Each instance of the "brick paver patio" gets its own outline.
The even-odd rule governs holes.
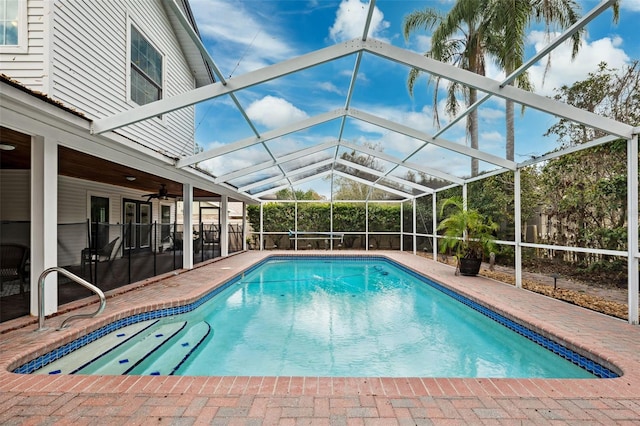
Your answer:
[[[54,330],[67,315],[96,309],[83,300],[63,307],[64,313],[46,320],[50,330],[35,333],[37,319],[26,317],[0,324],[0,424],[180,424],[283,425],[381,425],[470,424],[640,424],[640,327],[484,278],[455,277],[450,267],[406,253],[394,252],[372,252],[390,257],[509,317],[516,318],[545,335],[554,337],[577,352],[589,351],[601,363],[624,374],[616,379],[519,379],[252,377],[79,376],[18,375],[9,371],[29,360],[103,325],[135,313],[188,303],[243,269],[267,256],[268,252],[248,252],[208,264],[195,270],[127,287],[110,294],[105,312],[97,318],[77,321],[66,331]]]

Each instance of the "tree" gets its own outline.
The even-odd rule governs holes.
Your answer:
[[[490,44],[491,37],[489,33],[493,28],[485,21],[487,17],[485,13],[486,0],[458,0],[446,15],[441,14],[438,10],[431,8],[413,12],[406,16],[403,22],[403,33],[406,41],[414,31],[422,29],[432,31],[431,50],[424,55],[434,59],[454,65],[481,75],[485,75],[485,55],[493,48]],[[477,89],[469,87],[465,87],[454,81],[450,81],[447,86],[446,112],[451,116],[455,116],[459,111],[458,94],[462,93],[468,106],[474,104],[477,100]],[[467,133],[470,139],[470,147],[478,150],[478,115],[476,109],[467,116]],[[435,82],[433,106],[434,110],[434,118],[439,126],[439,118],[437,112],[439,86],[442,77],[433,77],[428,81]],[[409,94],[413,95],[415,82],[422,70],[414,68],[409,72],[408,83]],[[478,173],[478,158],[471,157],[471,175],[475,177]]]
[[[458,0],[447,15],[442,15],[434,9],[414,12],[406,17],[404,23],[404,34],[407,39],[412,31],[421,28],[434,30],[432,36],[432,48],[427,55],[439,60],[452,63],[462,68],[484,75],[485,56],[490,55],[508,76],[523,64],[524,60],[526,32],[532,23],[544,23],[545,32],[550,35],[558,29],[563,30],[579,21],[578,4],[573,0]],[[515,133],[514,128],[514,102],[506,99],[505,109],[506,119],[506,159],[514,160]],[[453,82],[448,86],[447,112],[453,116],[458,110],[456,94],[461,88]],[[467,124],[472,148],[478,148],[477,115],[474,111],[469,114]],[[508,82],[526,90],[533,89],[526,73],[520,74],[514,82]],[[572,59],[576,56],[580,47],[581,31],[572,34]],[[408,84],[411,94],[416,79],[420,71],[412,68],[409,77]],[[474,89],[462,89],[463,93],[468,94],[468,106],[476,102],[477,96]],[[614,21],[617,21],[619,13],[619,1],[613,3]],[[437,107],[438,83],[440,78],[436,78],[436,90],[434,94],[434,107]],[[472,161],[472,176],[477,175],[477,159]],[[455,38],[458,32],[463,33],[463,39]],[[548,58],[547,69],[552,64]]]
[[[348,178],[338,177],[334,179],[334,199],[343,200],[356,200],[379,199],[384,199],[388,198],[387,193],[381,189],[373,188],[373,184],[377,179],[377,175],[351,167],[345,167],[341,166],[344,172],[361,179],[371,182],[371,185],[367,184]],[[341,154],[340,158],[373,170],[382,171],[383,167],[378,162],[374,156],[353,150]],[[377,151],[382,151],[381,145],[370,143],[365,143],[363,147]]]
[[[637,127],[640,123],[640,64],[637,60],[620,70],[609,68],[605,62],[600,63],[597,70],[588,74],[587,78],[570,86],[564,86],[558,89],[554,99],[570,104],[579,108],[623,122]],[[545,136],[555,134],[562,147],[572,146],[590,141],[605,135],[600,131],[565,119],[561,119],[546,132]]]
[[[627,185],[626,172],[626,140],[617,140],[607,144],[565,155],[547,162],[542,170],[541,192],[546,196],[544,208],[554,224],[554,232],[550,237],[556,244],[619,250],[626,250]],[[636,61],[620,70],[608,68],[605,63],[601,63],[597,71],[589,74],[585,80],[560,88],[554,98],[577,107],[635,126],[640,123],[640,64]],[[567,120],[561,120],[550,128],[546,135],[556,135],[561,145],[565,147],[578,145],[598,138],[601,134],[593,129]],[[619,258],[609,259],[605,256],[590,256],[579,253],[576,257],[578,263],[591,269],[598,268],[624,273],[626,262]]]
[[[488,22],[493,26],[492,33],[495,37],[494,42],[497,48],[495,55],[496,62],[508,75],[520,67],[524,62],[526,32],[532,23],[544,23],[545,32],[550,36],[556,29],[563,30],[571,26],[579,20],[578,6],[574,0],[489,0],[486,10],[489,16]],[[507,99],[505,104],[506,116],[506,159],[514,161],[515,136],[514,127],[514,104],[512,100]],[[526,73],[521,73],[515,81],[515,85],[525,90],[533,89]],[[577,31],[572,36],[572,60],[577,55],[580,45],[582,31]],[[547,70],[551,63],[549,56],[547,62]],[[617,4],[613,12],[617,14]]]
[[[327,198],[314,190],[310,189],[306,191],[300,190],[283,189],[276,192],[276,199],[281,200],[323,200]]]

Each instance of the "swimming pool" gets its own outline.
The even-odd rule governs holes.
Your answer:
[[[174,371],[165,370],[159,350],[144,359],[145,371],[130,370],[128,374],[357,376],[503,377],[595,377],[575,364],[581,365],[600,377],[615,377],[613,372],[472,302],[385,259],[370,257],[355,257],[346,262],[342,259],[322,257],[291,260],[273,258],[230,281],[201,301],[181,308],[149,313],[130,324],[160,318],[163,327],[183,321],[187,324],[207,324],[211,331],[202,333],[192,342]],[[573,362],[566,361],[540,346],[546,346]],[[157,357],[160,366],[147,365]],[[112,327],[110,334],[127,324]],[[495,323],[500,321],[518,333]],[[49,374],[60,373],[58,369],[49,369]],[[180,311],[190,313],[175,317]]]

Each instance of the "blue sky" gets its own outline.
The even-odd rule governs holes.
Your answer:
[[[203,40],[216,64],[227,79],[288,59],[362,35],[368,4],[359,0],[272,1],[190,0]],[[356,57],[351,56],[263,84],[237,93],[238,100],[260,132],[345,106],[345,98]],[[546,59],[529,70],[537,94],[552,96],[555,88],[583,79],[603,60],[613,67],[620,67],[640,57],[640,45],[637,41],[637,24],[640,20],[640,0],[622,0],[620,21],[614,25],[611,12],[607,11],[589,24],[578,57],[571,62],[569,46],[561,46],[552,55],[549,69],[543,81]],[[433,120],[432,89],[428,88],[426,77],[420,80],[412,98],[406,89],[407,67],[365,54],[350,107],[410,126],[431,134],[438,130]],[[206,150],[253,136],[253,132],[228,96],[199,104],[196,110],[196,142]],[[430,33],[418,32],[407,42],[402,35],[402,19],[411,11],[429,7],[447,10],[454,2],[443,0],[414,1],[378,0],[368,36],[423,54],[430,47]],[[554,117],[527,108],[523,116],[516,112],[516,161],[523,161],[531,156],[540,155],[558,147],[555,139],[543,137],[544,132],[556,121]],[[352,143],[378,145],[387,153],[403,159],[420,146],[419,142],[355,120],[348,120],[343,139]],[[504,157],[504,101],[492,99],[479,108],[480,122],[480,150]],[[266,143],[266,147],[276,157],[329,140],[336,140],[340,121],[334,121]],[[429,147],[419,151],[411,161],[458,176],[469,176],[469,158],[437,147]],[[232,172],[269,159],[268,151],[262,144],[201,163],[216,175]],[[530,56],[547,43],[541,28],[530,28],[526,52]],[[445,139],[462,144],[467,144],[463,122],[442,135]],[[301,189],[314,188],[327,195],[328,184],[325,179],[302,184]],[[595,0],[578,0],[583,14],[599,3]],[[258,176],[245,176],[232,182],[239,186],[251,183]],[[487,76],[499,79],[502,74],[492,65]],[[260,177],[278,174],[278,169],[262,171]],[[481,170],[492,170],[495,166],[481,163]],[[439,104],[441,121],[449,120]],[[325,158],[330,153],[318,153],[317,160]],[[407,171],[401,168],[392,174],[400,175]],[[380,161],[380,167],[388,169],[389,165]]]

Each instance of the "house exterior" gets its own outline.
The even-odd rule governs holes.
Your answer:
[[[29,247],[30,314],[37,315],[37,280],[40,273],[51,266],[84,265],[88,253],[91,261],[98,260],[95,251],[108,241],[120,239],[111,257],[145,253],[157,253],[173,247],[177,229],[180,233],[194,226],[193,200],[214,201],[225,212],[229,201],[246,202],[233,188],[216,185],[206,173],[195,168],[174,168],[176,158],[194,153],[194,107],[187,107],[102,135],[92,134],[92,122],[157,100],[171,97],[215,81],[212,71],[187,31],[197,31],[187,0],[176,1],[177,8],[162,0],[133,1],[73,0],[0,0],[0,159],[0,218],[2,222],[0,241],[23,244]],[[45,286],[45,312],[49,314],[57,310],[57,280],[49,276]],[[186,237],[178,266],[189,268],[193,265],[193,240]],[[177,226],[177,199],[184,200],[184,223]],[[220,256],[228,254],[226,232],[220,232]],[[220,215],[221,230],[227,229],[228,215]],[[183,28],[179,14],[190,23],[191,29]]]

